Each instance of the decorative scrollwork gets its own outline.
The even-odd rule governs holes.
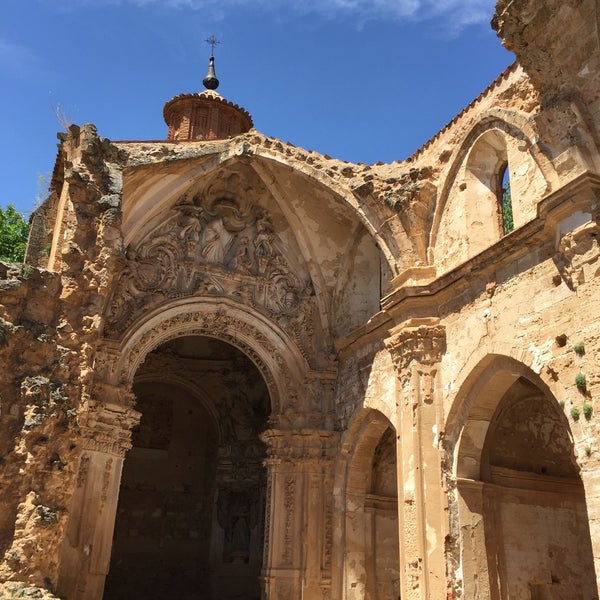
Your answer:
[[[216,200],[208,207],[185,202],[173,207],[164,223],[127,251],[127,264],[116,285],[106,315],[105,337],[117,339],[141,312],[175,298],[190,296],[224,296],[252,307],[268,317],[273,319],[297,341],[313,333],[314,291],[311,282],[304,269],[285,253],[282,242],[275,232],[269,214],[262,208],[252,205],[243,212],[234,200],[221,198]]]

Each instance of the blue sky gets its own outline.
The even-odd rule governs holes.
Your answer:
[[[350,162],[389,162],[406,158],[484,89],[513,60],[489,26],[495,0],[2,0],[0,31],[0,125],[5,136],[0,146],[1,206],[13,202],[21,212],[30,212],[41,192],[38,176],[49,177],[56,154],[56,133],[62,129],[57,112],[76,124],[93,122],[102,136],[112,139],[165,139],[166,129],[161,112],[165,102],[179,93],[201,91],[210,51],[205,39],[213,34],[223,42],[214,50],[220,94],[249,111],[259,132]]]

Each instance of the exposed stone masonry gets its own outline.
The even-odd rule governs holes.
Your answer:
[[[212,92],[177,96],[164,108],[169,128],[166,142],[111,142],[86,124],[61,135],[50,195],[34,218],[25,266],[0,265],[0,423],[0,593],[8,598],[61,596],[71,600],[117,600],[139,592],[158,599],[174,589],[182,597],[222,600],[350,600],[471,598],[597,598],[600,567],[600,434],[596,412],[600,381],[600,321],[598,296],[600,269],[600,113],[598,8],[592,0],[533,2],[499,2],[493,23],[518,61],[410,158],[390,164],[350,164],[260,134],[245,111]],[[502,223],[502,185],[509,179],[514,228],[506,232]]]

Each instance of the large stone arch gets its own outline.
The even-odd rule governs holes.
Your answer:
[[[589,530],[585,493],[569,424],[554,395],[541,378],[526,365],[508,356],[487,355],[478,363],[464,380],[450,413],[445,442],[448,464],[453,464],[453,476],[449,500],[451,533],[448,546],[451,562],[462,570],[463,592],[468,597],[500,599],[532,593],[531,597],[542,598],[549,593],[566,593],[569,598],[581,589],[582,597],[588,597],[595,588],[592,547]]]
[[[332,597],[348,600],[371,599],[390,596],[391,591],[399,594],[400,585],[399,544],[396,454],[388,467],[393,467],[395,481],[383,495],[377,493],[375,482],[377,453],[384,444],[396,452],[396,428],[384,414],[375,409],[366,408],[358,413],[350,425],[341,442],[341,448],[335,471],[334,492],[334,507],[338,520],[334,529],[332,589]],[[380,546],[379,571],[375,566],[377,555],[375,538]]]
[[[265,384],[271,405],[270,426],[295,427],[297,415],[314,409],[313,387],[303,384],[313,373],[298,348],[280,328],[260,313],[246,306],[225,298],[180,298],[140,316],[118,340],[105,339],[99,346],[94,366],[94,395],[87,400],[87,412],[81,416],[83,450],[67,535],[63,546],[59,587],[61,593],[74,600],[101,600],[110,560],[112,541],[123,462],[127,450],[131,448],[131,432],[141,415],[133,408],[135,399],[132,387],[136,373],[148,354],[169,341],[188,336],[207,337],[222,341],[238,350],[253,363]]]
[[[254,364],[237,348],[216,338],[185,333],[152,349],[136,373],[133,388],[142,421],[132,434],[132,447],[124,461],[110,563],[103,599],[114,600],[141,595],[159,600],[168,595],[184,595],[221,600],[242,595],[258,600],[262,562],[267,471],[265,467],[266,449],[259,436],[268,426],[270,400],[264,379]]]
[[[360,201],[355,192],[306,160],[302,162],[263,146],[246,143],[233,146],[229,143],[211,148],[210,154],[204,154],[205,150],[198,148],[197,154],[191,153],[178,161],[173,161],[169,168],[174,173],[165,175],[165,168],[157,169],[154,163],[136,165],[135,169],[140,171],[143,181],[136,181],[135,188],[124,187],[124,202],[123,233],[125,245],[129,244],[152,219],[158,217],[171,206],[175,199],[188,189],[191,182],[208,177],[239,162],[248,163],[278,200],[288,201],[289,192],[277,182],[277,178],[271,170],[278,167],[308,180],[312,186],[331,191],[342,205],[350,209],[357,219],[374,239],[393,272],[397,274],[396,260],[413,246],[407,236],[404,240],[390,240],[382,235],[390,215],[385,212],[390,210],[375,202]]]
[[[472,355],[458,375],[454,384],[455,393],[450,399],[451,403],[446,420],[444,431],[444,445],[454,458],[453,474],[457,474],[455,449],[467,426],[473,430],[473,436],[478,439],[487,432],[487,428],[478,434],[473,423],[468,423],[473,414],[481,415],[484,423],[488,423],[496,409],[498,400],[507,389],[520,377],[528,379],[549,397],[556,397],[556,392],[544,378],[536,372],[535,356],[526,350],[505,344],[497,344]],[[483,390],[488,390],[488,395],[483,394]]]
[[[281,329],[263,315],[246,306],[228,299],[202,298],[191,297],[175,300],[141,317],[124,334],[119,342],[105,340],[98,353],[96,377],[96,382],[130,388],[134,375],[147,354],[162,343],[183,335],[198,335],[212,337],[228,343],[241,351],[254,363],[264,379],[270,393],[273,415],[289,411],[296,402],[303,381],[311,370],[297,347]]]

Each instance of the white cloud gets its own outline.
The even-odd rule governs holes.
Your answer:
[[[169,8],[216,11],[221,14],[240,7],[256,7],[270,12],[293,11],[303,14],[315,14],[330,18],[341,15],[356,19],[361,22],[387,20],[438,21],[442,20],[444,28],[450,32],[458,32],[466,26],[490,22],[496,0],[269,0],[59,0],[55,2],[65,8],[75,8],[82,5],[109,5],[130,4],[146,7]]]
[[[0,68],[6,72],[21,75],[29,71],[33,65],[37,62],[34,54],[28,47],[15,43],[5,38],[0,37]]]

